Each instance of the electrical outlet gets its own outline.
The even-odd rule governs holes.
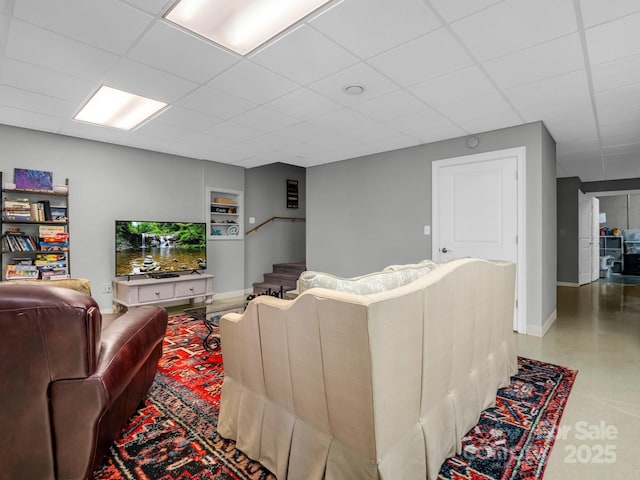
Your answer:
[[[103,286],[102,292],[105,294],[112,293],[112,284],[110,283],[104,283]]]

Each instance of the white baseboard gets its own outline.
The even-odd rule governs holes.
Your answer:
[[[527,325],[527,335],[539,337],[543,337],[551,327],[557,318],[557,310],[554,310],[548,318],[541,327],[529,325]]]
[[[557,282],[557,286],[566,287],[579,287],[581,286],[577,283],[565,282]]]

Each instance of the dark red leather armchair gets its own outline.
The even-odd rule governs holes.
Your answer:
[[[9,285],[0,286],[0,478],[13,480],[82,479],[89,478],[132,414],[144,399],[153,380],[162,351],[162,341],[166,332],[167,314],[163,308],[150,306],[133,309],[122,315],[101,315],[97,304],[90,296],[68,289],[51,286]]]

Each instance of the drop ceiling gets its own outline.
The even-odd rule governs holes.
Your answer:
[[[578,176],[584,181],[640,177],[640,2],[634,0],[347,0],[331,2],[244,58],[162,19],[174,0],[0,0],[0,123],[247,167],[282,162],[305,167],[542,120],[557,142],[557,176]],[[72,120],[84,102],[103,84],[171,104],[167,110],[130,133]],[[354,83],[365,87],[362,95],[347,95],[343,88]]]

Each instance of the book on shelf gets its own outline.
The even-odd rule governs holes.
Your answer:
[[[35,237],[26,234],[22,232],[5,232],[2,237],[2,251],[9,252],[26,252],[39,250],[38,243]]]

